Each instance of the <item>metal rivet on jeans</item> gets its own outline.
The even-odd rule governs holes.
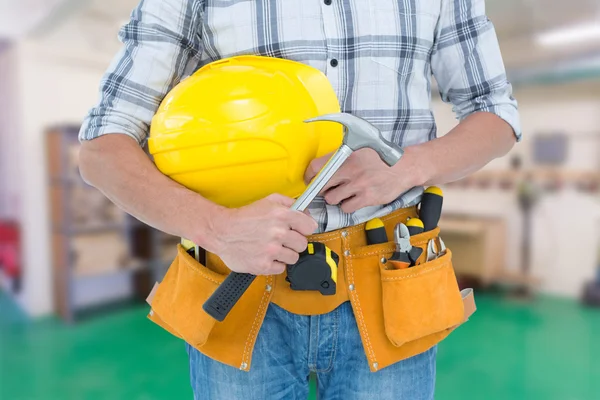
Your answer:
[[[352,284],[349,285],[349,290],[352,291],[355,289],[354,285]]]
[[[373,364],[373,369],[377,370],[378,368],[378,363],[376,362],[374,363]]]
[[[152,310],[150,310],[149,315],[152,316],[154,315],[154,311]]]
[[[346,231],[342,231],[342,235],[343,237],[347,237],[348,236],[348,232]]]
[[[349,256],[350,255],[350,251],[349,250],[345,250],[344,253],[345,256]]]
[[[266,291],[269,292],[272,290],[272,286],[267,284],[265,288]]]
[[[243,370],[247,369],[248,366],[247,363],[243,362],[240,367],[241,370]]]
[[[380,261],[382,264],[385,264],[387,261],[388,260],[384,257],[382,257]]]

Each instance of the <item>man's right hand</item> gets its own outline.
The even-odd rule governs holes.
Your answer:
[[[235,209],[224,209],[213,221],[213,227],[218,245],[215,252],[232,271],[243,273],[250,273],[256,275],[269,275],[282,273],[285,269],[287,264],[293,264],[298,261],[299,253],[307,248],[307,236],[315,232],[318,226],[315,220],[302,212],[291,210],[293,199],[278,194],[274,194],[246,206]]]

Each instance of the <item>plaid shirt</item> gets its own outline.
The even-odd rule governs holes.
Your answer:
[[[485,14],[484,0],[143,0],[132,13],[130,22],[121,29],[119,36],[124,45],[115,57],[101,83],[99,103],[90,111],[81,129],[80,140],[89,140],[104,134],[125,133],[144,145],[151,120],[165,94],[180,81],[208,62],[235,55],[253,54],[290,59],[308,64],[322,71],[333,85],[343,111],[362,117],[380,128],[385,137],[403,146],[419,144],[436,138],[436,126],[430,106],[431,94],[431,76],[435,77],[442,100],[451,104],[459,120],[477,111],[492,112],[507,121],[513,128],[518,140],[521,135],[519,117],[511,86],[507,80],[494,28]],[[418,203],[423,189],[416,186],[389,204],[364,208],[352,214],[344,214],[339,207],[326,204],[322,198],[316,198],[308,210],[319,223],[321,232],[342,228]]]

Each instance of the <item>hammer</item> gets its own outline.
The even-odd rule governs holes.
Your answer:
[[[344,126],[343,143],[323,167],[299,198],[295,201],[291,208],[293,210],[304,211],[325,186],[335,173],[353,152],[363,148],[370,148],[376,151],[382,160],[390,167],[396,164],[404,153],[401,147],[385,139],[377,128],[365,120],[347,113],[336,113],[324,115],[303,121],[307,123],[322,121],[337,122]],[[231,272],[204,304],[203,310],[218,321],[222,322],[256,277],[254,274]]]

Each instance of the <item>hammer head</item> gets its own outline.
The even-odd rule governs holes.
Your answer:
[[[366,120],[348,113],[336,113],[319,116],[303,122],[327,121],[341,123],[344,127],[344,133],[343,144],[347,146],[353,151],[363,148],[370,148],[376,151],[380,157],[388,166],[392,166],[400,159],[403,154],[403,150],[400,146],[385,139],[377,128]]]

